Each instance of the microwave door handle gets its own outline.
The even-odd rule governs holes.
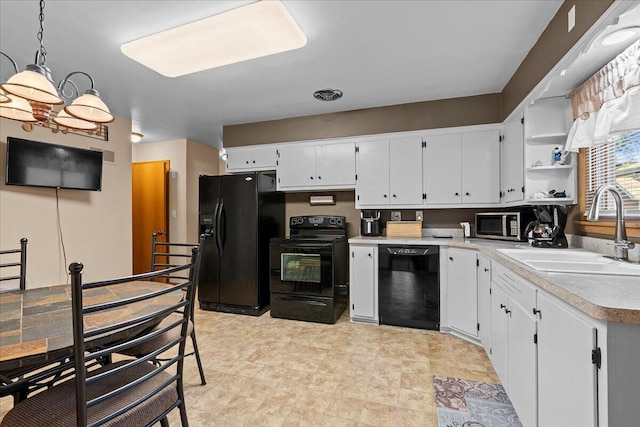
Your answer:
[[[507,219],[508,215],[503,215],[502,218],[502,236],[506,237],[508,236],[507,231]]]

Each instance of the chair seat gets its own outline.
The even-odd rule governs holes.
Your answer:
[[[125,349],[119,353],[130,356],[139,356],[148,354],[165,345],[181,337],[179,328],[174,328],[155,338],[138,345]],[[168,326],[180,320],[182,316],[178,314],[171,314],[155,327],[154,330],[158,330]],[[187,329],[187,335],[191,335],[194,329],[193,322],[189,319]]]
[[[31,427],[35,426],[62,427],[76,427],[76,408],[75,383],[72,379],[36,394],[19,403],[7,413],[0,424],[1,427],[11,427],[18,426]],[[143,426],[148,424],[158,417],[178,399],[176,386],[162,389],[159,393],[142,403],[132,410],[115,418],[103,425],[112,427],[119,426]],[[92,423],[115,412],[120,408],[140,398],[171,378],[170,374],[166,372],[161,373],[124,393],[100,403],[89,409],[88,414],[88,422]],[[154,367],[149,363],[144,363],[127,369],[122,372],[87,385],[87,395],[89,399],[115,389],[121,386],[132,382],[136,379],[152,371]],[[91,372],[89,376],[112,369],[127,363],[129,361],[121,361],[101,368]]]

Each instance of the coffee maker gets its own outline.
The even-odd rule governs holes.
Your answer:
[[[360,213],[361,219],[360,232],[362,236],[380,236],[382,233],[382,229],[380,225],[380,211],[374,210],[362,210]]]
[[[526,229],[526,234],[530,245],[534,247],[551,248],[568,248],[568,243],[564,231],[567,219],[567,211],[566,206],[554,205],[539,205],[534,207],[534,212],[537,220],[529,223]]]

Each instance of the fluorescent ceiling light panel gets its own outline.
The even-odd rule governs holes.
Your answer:
[[[263,0],[191,23],[123,44],[120,49],[126,56],[167,77],[176,77],[230,64],[300,48],[306,44],[306,37],[282,3],[275,0]]]

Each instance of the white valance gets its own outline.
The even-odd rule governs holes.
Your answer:
[[[573,114],[575,120],[569,132],[565,150],[577,152],[579,148],[586,147],[608,142],[613,135],[635,129],[640,129],[640,39],[615,58],[570,94]]]

